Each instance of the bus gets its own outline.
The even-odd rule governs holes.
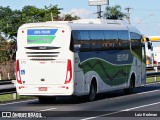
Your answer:
[[[16,59],[16,82],[17,80],[16,89],[18,94],[28,96],[37,96],[40,102],[45,103],[56,100],[56,97],[67,96],[85,96],[90,101],[95,100],[97,94],[115,90],[124,89],[125,92],[131,92],[134,87],[142,86],[145,84],[146,76],[146,64],[145,47],[143,43],[143,35],[135,28],[121,20],[92,19],[79,19],[81,20],[67,21],[53,21],[38,23],[30,23],[22,25],[18,30]]]

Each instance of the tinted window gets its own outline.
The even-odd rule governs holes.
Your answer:
[[[125,49],[129,49],[130,44],[129,41],[128,31],[108,30],[75,30],[71,32],[73,33],[72,34],[73,38],[72,38],[74,42],[73,41],[74,48],[73,46],[74,50],[72,51],[77,51],[75,52],[81,51],[81,52],[94,51],[113,50],[118,50]]]
[[[118,39],[122,40],[126,41],[124,40],[129,40],[129,38],[128,31],[118,31]]]
[[[111,31],[107,30],[108,31],[104,31],[105,40],[117,40],[118,38],[117,31],[113,31],[115,30]]]
[[[118,31],[118,40],[119,48],[122,49],[130,49],[129,35],[127,30],[126,32],[125,30],[123,31]]]
[[[80,36],[80,40],[88,40],[86,41],[90,40],[89,32],[85,30],[83,31],[79,31]]]
[[[130,33],[131,41],[131,48],[141,59],[142,57],[142,46],[141,42],[142,40],[142,36],[136,33]]]
[[[80,31],[72,31],[72,35],[74,39],[74,41],[80,40],[81,38],[79,32]]]
[[[99,30],[92,30],[88,32],[90,33],[90,39],[93,40],[104,40],[104,35],[103,31]]]

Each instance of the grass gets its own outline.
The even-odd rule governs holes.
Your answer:
[[[146,83],[151,83],[155,82],[155,77],[151,77],[146,79]],[[160,77],[158,77],[157,76],[156,81],[159,81],[160,83]]]
[[[21,96],[17,95],[15,100],[13,97],[13,94],[6,94],[4,95],[0,95],[0,103],[5,102],[13,101],[17,100],[28,99],[32,99],[36,97],[25,96]]]

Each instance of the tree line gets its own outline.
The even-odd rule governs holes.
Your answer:
[[[51,21],[51,13],[52,15],[54,20],[61,20],[64,18],[62,17],[60,17],[60,15],[62,8],[59,8],[58,5],[43,6],[45,7],[43,8],[36,8],[38,7],[28,5],[23,7],[22,10],[12,10],[9,6],[5,7],[0,6],[0,32],[2,32],[10,38],[15,39],[16,39],[17,33],[18,28],[23,24],[25,23],[42,22],[47,21]],[[68,14],[68,15],[64,15],[64,17],[66,16],[66,20],[70,20],[79,19],[79,17],[77,16],[72,16]]]
[[[67,14],[61,17],[60,15],[62,8],[59,8],[58,5],[43,6],[45,7],[43,8],[36,8],[38,7],[28,5],[23,7],[22,10],[12,10],[9,6],[5,7],[0,6],[0,63],[10,60],[15,60],[16,43],[17,33],[18,28],[23,24],[26,23],[40,22],[51,21],[51,15],[53,18],[53,20],[74,20],[79,19],[79,17],[75,15],[75,16],[70,15],[72,14]],[[11,39],[11,41],[9,42],[5,40],[7,39]]]

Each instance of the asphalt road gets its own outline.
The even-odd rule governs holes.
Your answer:
[[[19,112],[23,117],[27,116],[28,118],[28,112],[30,117],[32,117],[36,118],[34,113],[38,113],[37,114],[38,117],[42,116],[43,117],[39,119],[49,119],[53,120],[54,119],[59,120],[63,119],[68,120],[107,120],[138,120],[160,120],[160,83],[155,83],[157,84],[151,84],[144,87],[136,88],[134,89],[134,93],[129,95],[124,95],[124,94],[123,90],[116,91],[107,93],[102,95],[98,95],[97,100],[92,102],[88,102],[82,99],[74,97],[64,97],[58,98],[56,102],[52,104],[41,104],[37,99],[31,100],[14,102],[8,103],[4,103],[0,104],[0,105],[1,117],[3,112],[3,116],[7,115],[5,114],[6,111],[10,113],[16,118],[16,116]],[[3,120],[5,119],[4,117]]]

